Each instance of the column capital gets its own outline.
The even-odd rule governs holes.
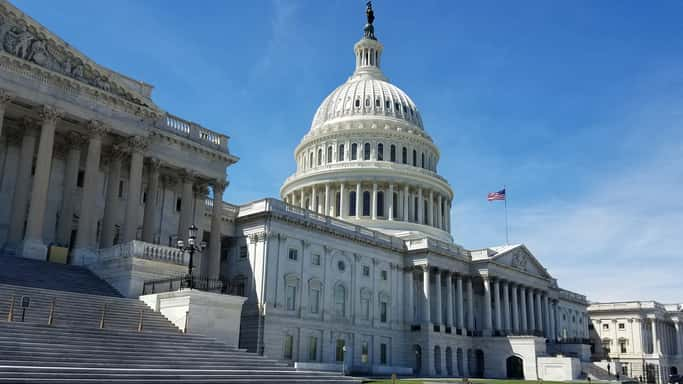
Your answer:
[[[216,179],[211,182],[211,185],[214,191],[214,194],[216,194],[216,191],[220,191],[220,193],[224,192],[228,185],[229,185],[229,181],[226,179]]]
[[[44,105],[39,112],[39,116],[43,123],[47,123],[56,124],[58,119],[63,115],[63,112],[52,106]]]
[[[96,138],[101,138],[108,134],[111,130],[102,122],[98,120],[89,120],[87,123],[88,133],[91,139]]]
[[[148,161],[148,166],[150,171],[154,172],[158,172],[160,169],[163,163],[160,159],[156,158],[149,158]]]
[[[69,131],[65,136],[65,142],[68,148],[79,148],[87,143],[87,137],[84,135],[76,131]]]
[[[23,128],[24,134],[26,136],[30,136],[35,137],[39,136],[38,121],[32,117],[24,116],[20,123],[20,127]]]
[[[132,153],[140,153],[144,152],[147,148],[149,144],[149,140],[145,137],[141,136],[132,136],[127,139],[126,144],[126,148]]]

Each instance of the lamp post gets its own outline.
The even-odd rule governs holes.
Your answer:
[[[185,280],[186,278],[187,288],[193,288],[193,280],[192,275],[194,252],[200,252],[206,247],[206,243],[202,241],[198,245],[197,238],[198,228],[193,224],[188,228],[188,232],[187,245],[181,238],[177,242],[177,248],[184,252],[189,252],[189,259],[188,270]]]

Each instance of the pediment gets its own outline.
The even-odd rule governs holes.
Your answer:
[[[527,273],[545,278],[551,278],[550,274],[547,271],[534,255],[522,244],[514,246],[506,247],[496,254],[491,257],[491,260],[499,264],[505,265],[510,267]]]
[[[79,52],[68,44],[7,2],[0,2],[0,52],[40,67],[114,95],[141,106],[150,107],[155,106],[151,100],[151,86],[129,78],[99,65]]]

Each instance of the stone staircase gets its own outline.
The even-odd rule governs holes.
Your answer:
[[[271,359],[228,346],[214,339],[199,335],[183,334],[161,314],[153,311],[141,301],[119,297],[105,283],[77,267],[42,265],[33,270],[48,274],[33,287],[30,279],[31,271],[24,271],[8,279],[3,260],[0,264],[0,383],[273,383],[360,383],[359,379],[329,373],[297,371],[289,363]],[[69,277],[84,276],[82,281],[69,281]],[[28,307],[22,308],[22,298],[29,298]],[[56,281],[62,281],[67,290],[58,290],[61,286]],[[81,289],[99,294],[78,293]]]

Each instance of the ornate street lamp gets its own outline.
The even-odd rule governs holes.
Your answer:
[[[177,248],[184,252],[189,252],[189,261],[188,270],[187,274],[185,278],[186,282],[188,288],[193,288],[193,280],[192,276],[193,262],[194,253],[203,251],[206,247],[206,243],[202,241],[198,245],[197,240],[198,228],[193,224],[188,228],[188,232],[187,245],[181,238],[177,242]]]

